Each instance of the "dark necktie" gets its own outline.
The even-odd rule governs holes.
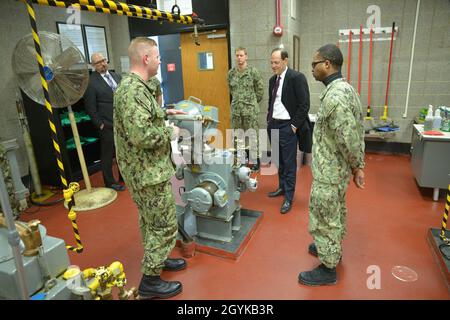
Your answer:
[[[270,122],[273,118],[273,110],[274,104],[276,97],[277,92],[279,87],[280,80],[280,76],[277,76],[274,86],[272,90],[272,98],[270,102],[269,107],[267,118],[267,121]]]
[[[116,87],[110,74],[106,73],[105,76],[105,78],[108,84],[111,88],[113,92],[115,91]]]

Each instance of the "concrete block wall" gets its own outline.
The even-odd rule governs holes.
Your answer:
[[[369,5],[376,5],[380,7],[381,19],[381,27],[391,27],[394,20],[399,31],[394,42],[388,103],[389,109],[388,115],[401,129],[391,141],[405,143],[411,143],[412,124],[420,109],[431,104],[435,106],[450,104],[450,2],[446,0],[433,0],[421,1],[417,32],[407,115],[404,118],[412,43],[417,1],[413,0],[381,1],[350,0],[344,1],[319,1],[301,0],[298,4],[298,17],[300,17],[301,53],[302,60],[299,66],[303,69],[309,69],[313,52],[325,43],[338,43],[338,30],[350,28],[358,29],[361,23],[365,29],[367,20],[370,15],[366,11]],[[373,43],[372,114],[377,119],[382,115],[384,106],[389,56],[390,41],[377,41]],[[362,78],[361,102],[363,107],[367,106],[369,46],[369,42],[363,42]],[[318,97],[323,88],[322,84],[315,81],[309,70],[307,75],[311,91],[311,111],[316,112],[320,102]],[[359,37],[353,43],[351,65],[351,84],[357,89]],[[341,49],[344,56],[343,75],[347,77],[348,42],[341,43]]]
[[[2,76],[2,81],[0,81],[0,95],[2,98],[0,104],[0,140],[18,139],[19,147],[17,154],[21,175],[24,176],[28,174],[28,161],[22,137],[22,134],[16,108],[16,93],[18,89],[11,66],[11,59],[15,46],[20,39],[30,33],[31,29],[25,4],[19,1],[11,0],[2,0],[0,3],[0,55],[0,68]],[[117,68],[120,72],[120,55],[127,55],[127,47],[129,43],[129,35],[127,18],[116,16],[109,16],[104,14],[88,12],[80,12],[80,23],[105,27],[110,58],[110,68]],[[67,13],[66,9],[62,8],[34,5],[36,16],[38,30],[57,33],[57,29],[56,22],[65,22],[71,13]]]
[[[390,109],[388,115],[401,129],[391,141],[395,142],[410,143],[413,120],[420,109],[431,104],[435,106],[450,104],[450,2],[446,0],[422,0],[420,7],[409,101],[407,116],[404,116],[414,24],[417,0],[339,0],[335,1],[319,0],[282,0],[282,23],[286,29],[282,38],[273,36],[272,29],[275,23],[275,1],[271,0],[256,1],[230,0],[230,22],[231,54],[236,46],[243,45],[249,49],[249,62],[262,70],[266,87],[271,73],[269,62],[271,49],[283,43],[292,58],[292,40],[294,35],[300,36],[300,71],[306,75],[310,87],[311,99],[311,112],[316,113],[320,103],[318,97],[324,87],[312,77],[310,65],[313,53],[321,46],[327,43],[337,43],[339,39],[338,29],[366,27],[367,20],[371,14],[366,12],[369,5],[379,5],[381,16],[381,27],[391,27],[394,20],[399,31],[394,42],[388,104]],[[374,41],[373,50],[372,102],[372,114],[376,119],[382,115],[385,98],[390,41]],[[361,101],[363,108],[367,106],[369,42],[363,42],[363,54],[361,90]],[[351,84],[357,89],[359,40],[353,43],[351,65]],[[267,109],[267,89],[261,105],[260,125],[265,128],[265,117]],[[343,76],[347,76],[347,43],[340,43],[344,57]],[[291,13],[291,1],[296,1],[296,14]]]
[[[316,112],[319,105],[318,97],[324,86],[313,79],[310,64],[314,51],[325,43],[336,43],[338,39],[338,30],[346,28],[358,28],[360,24],[364,26],[369,15],[366,10],[369,5],[379,5],[381,12],[381,26],[388,27],[395,21],[400,30],[394,44],[392,74],[389,99],[389,115],[401,128],[392,141],[410,143],[412,122],[418,111],[429,104],[438,105],[450,105],[450,2],[446,0],[422,0],[418,25],[408,113],[406,118],[402,117],[405,106],[410,56],[416,6],[417,0],[339,0],[335,1],[317,0],[282,0],[281,20],[284,30],[283,37],[275,37],[272,32],[276,21],[274,0],[230,0],[230,33],[232,62],[234,66],[234,49],[239,46],[247,47],[249,55],[249,63],[257,67],[263,75],[265,86],[265,91],[259,116],[261,128],[265,128],[265,121],[268,103],[268,81],[272,73],[270,67],[270,53],[272,49],[283,44],[293,58],[293,35],[300,37],[300,71],[306,75],[309,83],[311,95],[311,112]],[[28,163],[22,139],[15,103],[15,97],[17,88],[11,68],[10,58],[16,44],[22,37],[31,32],[24,3],[13,0],[2,0],[0,4],[0,57],[0,69],[4,78],[0,83],[0,92],[2,99],[0,106],[0,140],[17,138],[20,146],[18,157],[21,174],[25,176],[28,172]],[[120,72],[120,56],[126,56],[129,39],[127,18],[88,12],[81,12],[81,23],[94,25],[105,26],[110,56],[110,66]],[[386,84],[389,47],[389,41],[374,43],[374,62],[372,97],[373,115],[379,117],[382,112]],[[56,21],[65,21],[68,15],[65,9],[35,5],[38,29],[56,32]],[[362,89],[361,100],[364,107],[367,103],[367,77],[368,43],[364,41]],[[357,73],[358,42],[354,42],[353,51],[351,83],[356,87]],[[346,61],[347,48],[345,42],[341,46]],[[346,77],[347,64],[345,60],[343,72]]]
[[[283,34],[281,37],[273,35],[273,29],[276,23],[276,5],[274,0],[229,0],[230,20],[230,41],[231,45],[230,52],[232,62],[232,66],[235,66],[235,57],[234,59],[235,48],[242,46],[247,48],[248,52],[248,64],[256,67],[262,74],[265,86],[263,99],[260,103],[260,111],[259,118],[260,128],[266,128],[266,118],[268,106],[268,83],[270,78],[273,74],[270,65],[271,50],[282,45],[288,50],[290,56],[292,56],[292,34],[294,31],[295,22],[290,21],[290,1],[282,1],[281,14],[281,24],[283,27]],[[261,140],[261,148],[264,152],[266,144],[267,137],[264,135]]]

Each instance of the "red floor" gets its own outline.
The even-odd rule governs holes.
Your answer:
[[[246,208],[263,211],[264,215],[261,223],[238,260],[224,259],[201,253],[188,260],[188,269],[178,272],[164,272],[162,278],[172,280],[180,280],[183,284],[183,292],[173,299],[403,299],[450,299],[449,294],[438,266],[433,257],[426,240],[428,228],[439,228],[444,210],[444,197],[438,202],[432,201],[432,190],[418,188],[411,171],[409,157],[374,154],[366,154],[366,189],[362,191],[355,188],[353,184],[347,190],[348,222],[342,263],[338,267],[338,285],[322,287],[307,287],[297,283],[298,272],[314,268],[319,261],[307,253],[307,246],[313,240],[307,231],[308,217],[308,201],[311,182],[311,174],[309,166],[304,166],[298,171],[296,193],[293,210],[285,215],[279,214],[282,198],[269,198],[265,195],[277,187],[277,176],[260,176],[258,192],[242,194],[242,205]],[[128,287],[138,286],[141,277],[140,268],[142,249],[137,219],[137,212],[128,191],[118,193],[118,198],[109,206],[89,212],[79,212],[77,218],[80,233],[85,249],[81,254],[69,253],[71,263],[84,268],[107,265],[117,260],[123,263],[128,281]],[[22,220],[40,219],[50,235],[64,239],[66,244],[75,245],[66,209],[61,204],[51,208],[41,207],[37,213],[23,213]],[[392,276],[391,269],[397,265],[410,267],[419,275],[416,282],[403,282]],[[378,266],[381,271],[381,288],[369,290],[366,281],[370,276],[366,269],[371,266]],[[101,186],[100,172],[91,177],[93,186]],[[171,256],[180,257],[180,251],[176,247]],[[37,209],[33,207],[27,211],[31,212]]]

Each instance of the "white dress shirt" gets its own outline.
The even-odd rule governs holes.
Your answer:
[[[272,114],[273,119],[282,120],[289,120],[291,119],[289,114],[287,110],[281,101],[283,85],[286,73],[288,68],[286,66],[286,68],[282,73],[280,76],[280,80],[278,89],[276,93],[273,109],[273,116]]]

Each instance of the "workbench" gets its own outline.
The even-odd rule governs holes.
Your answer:
[[[428,187],[434,189],[433,196],[433,200],[437,202],[439,195],[439,189],[447,189],[450,182],[450,132],[442,132],[444,135],[429,135],[423,134],[423,124],[414,124],[411,147],[411,164],[414,176],[417,182],[420,187]]]

